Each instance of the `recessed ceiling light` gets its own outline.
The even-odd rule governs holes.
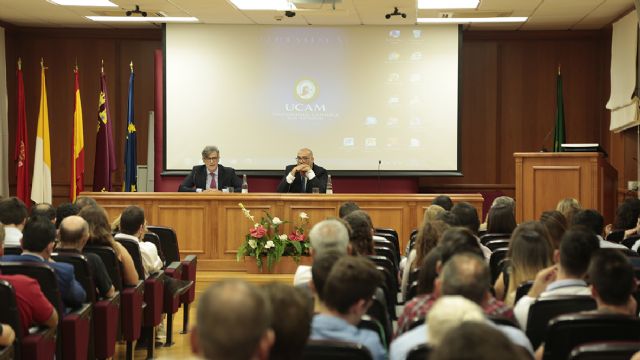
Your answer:
[[[57,5],[70,6],[77,6],[98,7],[117,7],[118,5],[108,0],[46,0]]]
[[[200,22],[196,17],[167,17],[149,16],[145,17],[139,16],[87,16],[85,17],[91,20],[101,22],[152,22],[157,23],[180,22]]]
[[[290,10],[295,10],[297,9],[291,1],[287,0],[228,0],[240,10],[277,10],[281,11]]]
[[[480,0],[418,0],[418,9],[477,9]]]
[[[448,24],[455,23],[459,24],[476,23],[506,23],[523,22],[527,21],[528,17],[488,17],[484,18],[418,18],[416,23],[427,24]]]

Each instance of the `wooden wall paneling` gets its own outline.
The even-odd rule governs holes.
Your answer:
[[[591,187],[582,185],[583,181],[588,181],[581,176],[581,170],[580,166],[533,166],[531,177],[525,177],[525,183],[525,188],[532,188],[534,192],[525,195],[524,201],[533,203],[533,213],[525,213],[524,220],[533,220],[538,219],[540,214],[544,211],[555,209],[559,200],[555,194],[561,193],[565,197],[570,197],[578,199],[591,195],[583,192],[588,191]],[[552,188],[554,188],[553,192],[548,191]],[[562,178],[562,182],[557,180]],[[529,180],[531,184],[526,184]]]
[[[168,226],[174,229],[178,238],[180,246],[180,251],[186,253],[202,255],[209,257],[214,255],[214,242],[206,240],[212,237],[207,234],[216,234],[213,231],[217,223],[216,221],[207,221],[207,219],[217,219],[216,208],[209,206],[204,202],[198,203],[185,202],[181,203],[176,202],[172,202],[168,204],[157,205],[157,225]]]

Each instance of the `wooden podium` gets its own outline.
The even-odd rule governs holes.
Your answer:
[[[518,222],[533,220],[537,220],[543,211],[555,209],[559,200],[568,197],[576,198],[583,208],[597,209],[605,217],[605,223],[612,223],[615,214],[617,177],[617,172],[607,161],[604,154],[595,152],[581,153],[560,152],[556,153],[537,153],[514,153],[516,173],[515,177],[516,217]]]

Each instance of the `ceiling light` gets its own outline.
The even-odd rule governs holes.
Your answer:
[[[291,10],[295,10],[297,9],[291,1],[287,0],[228,0],[240,10],[276,10],[280,11]]]
[[[57,5],[70,6],[77,6],[98,7],[117,7],[116,4],[108,0],[48,0],[48,1]]]
[[[169,17],[149,16],[145,17],[121,16],[87,16],[85,17],[91,20],[101,22],[147,22],[158,23],[181,22],[200,22],[196,17]]]
[[[431,9],[429,10],[438,9],[477,9],[480,0],[418,0],[418,9]]]
[[[487,17],[483,18],[418,18],[416,23],[427,24],[449,24],[453,23],[457,24],[478,23],[505,23],[524,22],[528,20],[528,17]]]

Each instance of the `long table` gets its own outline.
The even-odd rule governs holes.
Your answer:
[[[199,269],[206,270],[235,271],[245,271],[245,263],[236,261],[236,251],[253,224],[243,214],[238,204],[242,203],[258,221],[265,211],[283,220],[292,221],[297,219],[300,212],[305,212],[310,218],[309,229],[314,224],[328,217],[337,217],[339,206],[346,201],[354,201],[371,216],[374,227],[393,228],[398,232],[402,251],[408,242],[411,231],[421,224],[424,212],[436,195],[432,194],[323,194],[227,193],[154,193],[85,192],[81,195],[92,197],[109,212],[110,221],[114,219],[128,206],[135,205],[144,208],[147,224],[173,227],[177,234],[181,255],[194,254],[198,256]],[[479,194],[450,194],[454,202],[466,201],[475,206],[482,217],[483,197]],[[292,230],[292,224],[285,224],[283,229],[287,234]]]

